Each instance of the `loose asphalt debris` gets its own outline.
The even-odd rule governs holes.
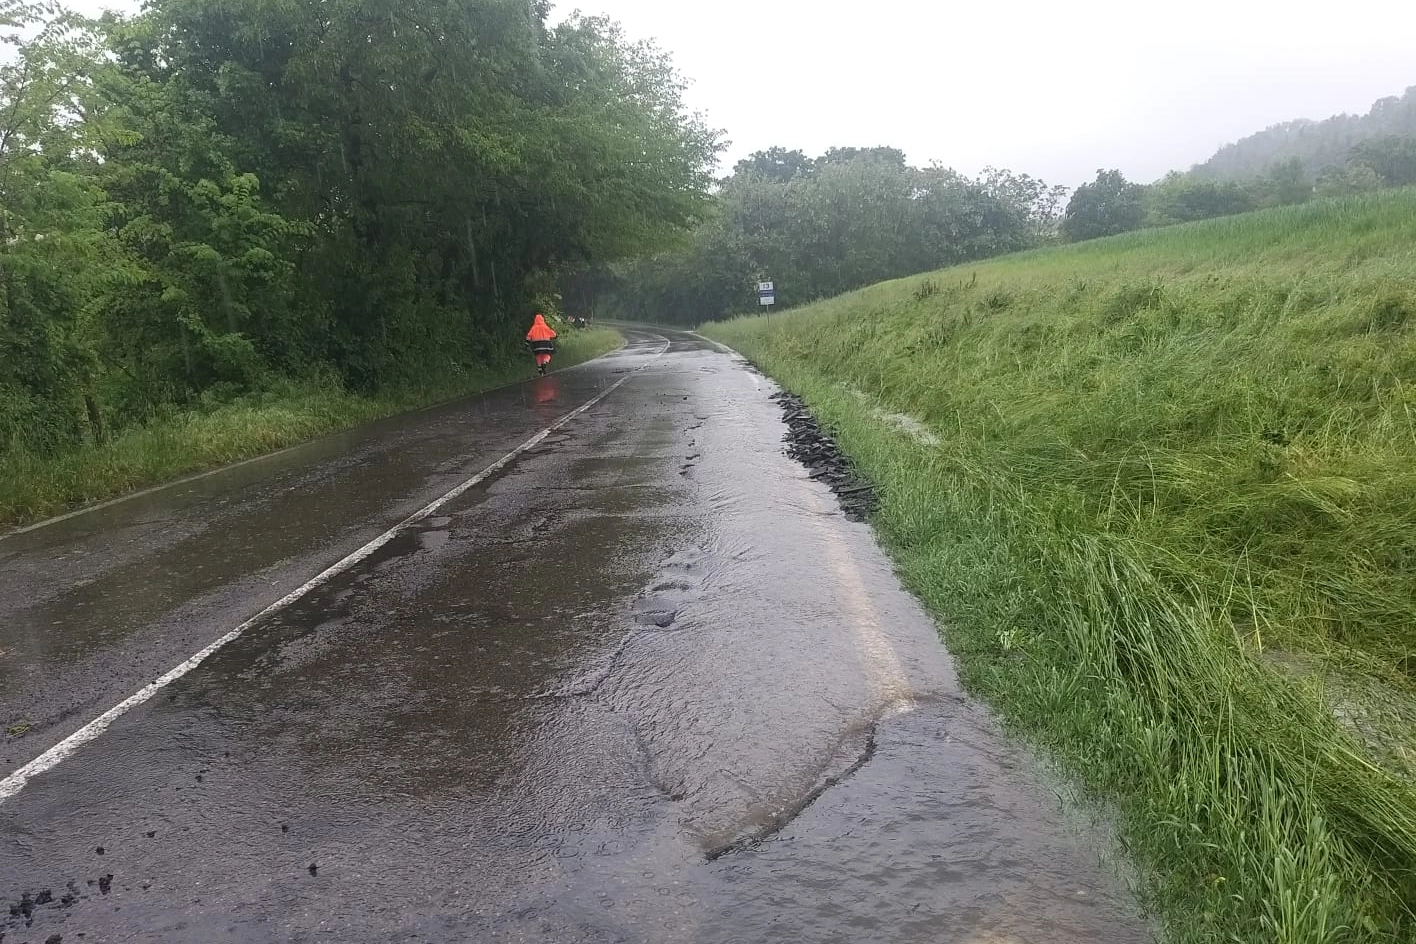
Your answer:
[[[834,440],[811,415],[803,401],[794,395],[782,391],[771,397],[782,407],[789,432],[785,437],[787,455],[809,468],[811,478],[826,483],[836,495],[847,518],[854,521],[866,521],[879,506],[874,487],[855,471],[850,461],[839,449]]]

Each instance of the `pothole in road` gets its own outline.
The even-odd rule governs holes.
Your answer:
[[[615,649],[602,659],[598,666],[568,684],[540,693],[536,698],[583,698],[596,696],[601,687],[620,666],[622,660],[639,635],[680,628],[682,614],[705,593],[705,560],[707,552],[699,548],[689,548],[676,553],[667,559],[648,586],[635,599],[626,615],[634,623],[634,628],[625,634]]]
[[[641,611],[635,615],[636,622],[642,626],[651,626],[661,629],[666,629],[671,627],[678,617],[678,610],[668,610],[654,609]]]
[[[633,604],[633,620],[641,627],[648,629],[669,629],[676,623],[684,608],[704,594],[703,572],[705,552],[701,549],[691,548],[677,552],[666,561],[654,580]]]

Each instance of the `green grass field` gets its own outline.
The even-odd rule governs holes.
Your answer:
[[[934,612],[969,684],[1019,731],[1056,753],[1093,793],[1116,803],[1126,844],[1149,875],[1144,892],[1174,942],[1416,942],[1416,191],[1396,191],[1116,237],[898,280],[768,318],[748,318],[707,328],[806,398],[884,495],[877,526],[906,581]]]
[[[53,458],[13,453],[0,456],[0,526],[22,524],[88,503],[262,454],[378,418],[483,391],[531,376],[534,370],[528,357],[525,361],[448,378],[424,388],[389,391],[371,398],[352,394],[337,385],[299,385],[223,405],[208,411],[185,412],[122,434],[103,447],[81,449]],[[554,364],[558,370],[604,354],[621,345],[622,337],[611,329],[564,332]]]

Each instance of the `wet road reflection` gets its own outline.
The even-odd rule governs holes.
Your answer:
[[[7,774],[72,731],[80,718],[91,717],[173,666],[173,655],[194,652],[249,616],[506,452],[569,410],[594,397],[663,346],[662,338],[639,332],[618,355],[525,384],[370,425],[34,530],[0,538],[0,726],[27,725],[24,743],[0,738],[0,775]]]
[[[120,941],[868,941],[1059,944],[1144,942],[1149,936],[1115,879],[1096,863],[1100,841],[1065,821],[1036,769],[957,688],[949,658],[917,604],[901,591],[866,528],[844,521],[828,492],[780,454],[781,424],[764,380],[686,336],[608,399],[481,486],[262,624],[0,808],[0,895],[19,907],[0,923],[6,944],[50,938]],[[514,413],[542,426],[582,401],[582,381],[554,374],[525,386]],[[173,529],[206,533],[186,519],[212,507],[199,502],[161,513]],[[613,371],[651,356],[646,347],[608,365]]]

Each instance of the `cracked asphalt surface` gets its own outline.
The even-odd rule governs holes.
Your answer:
[[[929,619],[900,587],[866,526],[848,521],[828,488],[784,455],[776,388],[734,357],[691,335],[628,328],[625,349],[598,361],[476,398],[400,417],[0,539],[0,724],[0,779],[13,774],[111,707],[621,380],[623,385],[474,487],[252,627],[0,804],[0,942],[524,942],[958,942],[962,944],[1127,944],[1151,939],[1122,882],[1098,861],[1108,844],[1062,810],[1039,765],[1003,737],[986,711],[963,696]]]

